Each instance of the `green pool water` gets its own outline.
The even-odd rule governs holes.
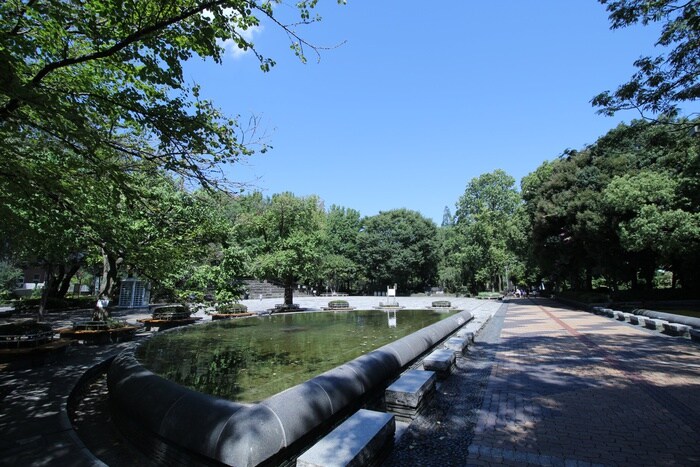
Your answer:
[[[195,390],[217,396],[242,402],[254,402],[264,399],[449,316],[455,312],[437,312],[422,310],[400,310],[396,312],[396,327],[390,326],[390,319],[394,314],[379,310],[334,313],[328,312],[290,314],[248,318],[191,326],[154,336],[137,349],[137,358],[146,368],[163,377]]]

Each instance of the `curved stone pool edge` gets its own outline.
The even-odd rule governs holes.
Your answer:
[[[153,436],[179,448],[214,461],[236,466],[253,466],[261,464],[280,453],[370,392],[384,387],[408,365],[473,318],[469,311],[463,311],[440,321],[255,404],[247,405],[199,393],[157,376],[139,364],[134,355],[135,349],[126,350],[116,357],[108,371],[108,385],[111,404],[124,422],[121,427],[139,427],[134,436]]]

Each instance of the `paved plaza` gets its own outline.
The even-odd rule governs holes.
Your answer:
[[[519,299],[505,305],[489,324],[465,358],[459,360],[457,372],[442,385],[429,411],[411,425],[399,442],[386,465],[563,466],[658,466],[665,465],[700,466],[700,347],[688,340],[676,338],[585,312],[568,309],[551,301]]]
[[[576,466],[700,465],[700,346],[687,339],[677,338],[586,312],[569,309],[546,299],[515,299],[491,308],[496,311],[463,358],[458,358],[456,371],[441,383],[428,409],[406,428],[384,464],[388,466],[461,466],[472,465],[547,466],[551,465]],[[34,369],[0,372],[0,465],[100,465],[99,461],[83,444],[72,428],[65,411],[68,395],[83,371],[129,344],[98,347],[73,347],[55,362]],[[352,306],[375,306],[382,297],[348,298]],[[330,299],[311,298],[298,301],[304,306],[319,306]],[[430,304],[431,297],[406,299],[398,297],[399,304],[412,305],[414,300]],[[471,307],[476,300],[449,298],[455,303]],[[268,302],[251,300],[248,307],[266,309]],[[125,316],[132,321],[139,314]],[[127,465],[112,461],[108,465]]]

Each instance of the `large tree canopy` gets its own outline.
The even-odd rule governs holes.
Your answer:
[[[312,21],[309,11],[316,1],[297,3],[302,20],[289,27],[275,16],[271,3],[241,0],[166,0],[61,2],[36,0],[12,0],[0,3],[0,137],[3,142],[1,155],[4,163],[0,177],[9,178],[15,174],[6,168],[20,168],[24,177],[41,175],[25,169],[33,154],[22,145],[12,144],[29,135],[48,141],[75,155],[80,162],[107,176],[114,176],[132,164],[134,157],[205,185],[218,184],[221,163],[233,162],[256,149],[240,130],[236,119],[224,115],[209,101],[200,99],[198,86],[186,83],[181,62],[195,55],[220,62],[224,51],[223,42],[233,40],[238,47],[255,52],[264,71],[275,63],[259,54],[242,33],[266,19],[287,31],[297,54],[303,54],[303,42],[293,28]],[[99,151],[110,148],[110,157],[104,157]]]
[[[245,203],[250,211],[241,213],[236,229],[238,242],[246,246],[247,253],[251,258],[251,272],[256,277],[278,281],[285,286],[285,304],[289,305],[293,304],[293,289],[300,281],[307,282],[314,277],[322,256],[322,241],[325,217],[321,200],[315,196],[305,197],[297,197],[288,192],[274,195],[268,199],[264,199],[258,194],[251,195]]]
[[[437,228],[434,222],[424,217],[418,212],[405,209],[397,209],[378,213],[380,214],[364,219],[364,227],[358,238],[358,249],[359,261],[369,282],[370,291],[383,291],[387,286],[398,284],[400,293],[421,292],[432,284],[437,272]]]
[[[489,288],[503,290],[507,287],[510,274],[519,266],[516,256],[516,246],[520,240],[519,224],[515,221],[521,204],[521,198],[515,187],[515,180],[502,170],[496,170],[490,173],[484,174],[471,180],[457,203],[456,222],[457,248],[455,252],[453,267],[461,270],[461,276],[469,285],[473,292]]]
[[[301,1],[292,9],[272,9],[277,1],[227,0],[108,0],[72,2],[49,0],[9,0],[0,3],[0,208],[11,232],[26,234],[23,241],[17,234],[12,240],[22,256],[42,263],[49,270],[74,269],[77,263],[67,259],[84,258],[95,247],[102,253],[109,275],[120,260],[163,284],[176,284],[175,260],[193,256],[178,248],[197,236],[204,246],[217,229],[205,233],[200,210],[191,196],[171,186],[175,180],[189,187],[229,187],[221,168],[267,147],[253,135],[255,128],[241,128],[236,117],[224,115],[213,103],[201,98],[198,84],[185,81],[182,62],[195,56],[221,63],[227,42],[254,53],[265,72],[275,63],[262,55],[244,35],[246,30],[267,22],[285,31],[296,54],[303,58],[305,47],[311,47],[296,33],[298,27],[315,21],[310,12],[316,1]],[[233,251],[225,250],[225,257],[237,257]],[[294,18],[281,18],[292,10]]]
[[[636,120],[630,125],[620,125],[582,151],[569,151],[556,161],[546,163],[523,180],[523,196],[530,222],[530,240],[535,260],[546,274],[545,278],[556,288],[564,286],[580,289],[592,289],[594,278],[604,278],[608,287],[652,288],[657,269],[673,272],[675,283],[687,289],[696,287],[700,278],[696,271],[700,229],[698,184],[699,162],[698,139],[679,129],[698,121],[672,120],[670,125],[658,125]]]
[[[606,91],[596,96],[592,101],[595,106],[600,107],[600,113],[612,115],[621,110],[637,109],[642,115],[653,114],[677,115],[679,103],[695,101],[700,97],[700,2],[693,0],[598,0],[607,6],[612,29],[627,27],[639,23],[645,25],[658,22],[662,23],[661,35],[655,44],[664,48],[665,52],[655,57],[641,57],[633,63],[637,70],[628,82],[620,86],[614,92]]]

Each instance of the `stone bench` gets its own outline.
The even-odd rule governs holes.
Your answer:
[[[629,321],[631,324],[644,326],[644,317],[637,315],[633,314],[629,316]]]
[[[455,351],[447,349],[437,349],[427,356],[422,362],[424,370],[435,372],[439,378],[445,378],[451,374],[456,360]]]
[[[467,339],[468,343],[470,343],[474,342],[475,334],[475,332],[467,329],[466,328],[462,328],[456,333],[456,337],[461,338]]]
[[[296,462],[297,467],[351,467],[369,465],[375,463],[388,449],[392,445],[396,428],[394,415],[385,413],[361,409],[346,420],[299,457]]]
[[[689,334],[692,341],[696,342],[700,342],[700,329],[692,328],[689,330]]]
[[[615,317],[615,313],[614,310],[607,308],[605,308],[601,310],[601,315],[604,316],[612,318]]]
[[[667,334],[672,336],[683,337],[689,337],[689,332],[692,327],[685,325],[677,323],[671,323],[667,322],[662,324],[663,332]]]
[[[613,312],[613,317],[617,320],[621,321],[625,321],[626,319],[626,313],[616,310],[614,311]]]
[[[643,320],[644,322],[644,326],[649,329],[663,331],[663,327],[664,323],[668,323],[667,321],[645,317]]]
[[[460,337],[451,337],[443,344],[446,349],[452,350],[458,354],[462,355],[466,349],[469,343],[468,339]]]
[[[402,374],[400,378],[388,387],[385,391],[385,399],[387,411],[394,414],[397,420],[408,422],[412,420],[421,412],[435,392],[436,373],[432,371],[414,370],[408,370]]]

